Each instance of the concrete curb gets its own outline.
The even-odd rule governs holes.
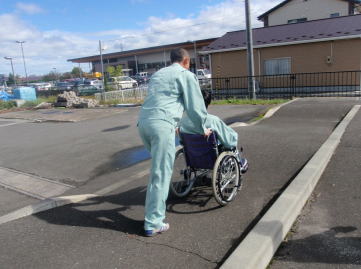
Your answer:
[[[265,119],[272,117],[280,108],[286,105],[290,104],[295,101],[299,99],[300,98],[296,98],[287,102],[276,106],[269,109],[266,113],[261,119],[250,123],[242,122],[236,122],[229,125],[231,128],[244,127],[251,126],[255,125],[259,123]]]
[[[143,177],[149,174],[149,170],[145,170],[137,173],[122,181],[115,183],[95,192],[94,194],[86,194],[80,195],[64,196],[46,199],[38,203],[24,207],[2,216],[0,216],[0,225],[8,222],[28,216],[44,211],[69,204],[76,203],[89,199],[96,197],[102,196],[115,190],[135,180]]]
[[[57,207],[62,206],[73,203],[77,203],[98,196],[94,194],[83,194],[85,195],[62,196],[63,197],[50,198],[36,204],[27,206],[0,217],[0,225],[11,221],[31,215]]]
[[[297,176],[266,213],[221,267],[225,269],[236,268],[245,268],[249,269],[258,268],[266,268],[282,241],[285,237],[299,214],[312,193],[322,174],[338,145],[344,132],[348,125],[359,110],[361,106],[355,105],[311,159]]]

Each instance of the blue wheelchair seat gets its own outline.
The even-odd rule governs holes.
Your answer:
[[[216,160],[218,156],[218,145],[217,136],[214,131],[208,138],[203,135],[197,134],[189,134],[180,132],[181,143],[184,148],[185,157],[187,165],[188,166],[194,169],[213,169]]]

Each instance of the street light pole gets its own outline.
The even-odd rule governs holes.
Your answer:
[[[26,66],[25,60],[23,47],[23,43],[25,43],[25,41],[16,41],[16,43],[20,44],[21,48],[23,61],[24,65],[25,74],[26,78],[26,84],[28,84],[28,78]]]
[[[99,40],[99,44],[100,58],[101,63],[102,79],[103,84],[102,91],[104,95],[105,82],[104,77],[104,69],[103,62],[102,51],[102,47],[101,40]]]
[[[252,95],[252,99],[256,99],[255,83],[254,78],[254,68],[253,47],[253,42],[251,24],[250,13],[249,0],[245,0],[245,4],[246,22],[247,42],[247,47],[248,67],[248,87],[250,91],[251,89]]]
[[[82,72],[81,67],[79,62],[79,74],[81,80],[82,78]]]
[[[4,57],[4,59],[9,60],[10,60],[12,69],[13,76],[15,87],[17,86],[16,81],[14,70],[13,63],[12,59],[14,58],[8,57]]]
[[[57,71],[56,72],[57,69],[55,67],[51,69],[55,70],[54,71],[53,70],[55,79],[57,82],[58,78]],[[55,84],[55,83],[54,82],[54,84]]]
[[[196,46],[196,42],[194,39],[193,43],[194,47],[194,52],[195,66],[195,74],[197,74],[197,68],[198,70],[197,65],[197,51]]]

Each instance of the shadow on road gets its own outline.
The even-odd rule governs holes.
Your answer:
[[[80,203],[67,205],[40,213],[34,215],[38,218],[52,224],[59,225],[69,226],[88,227],[114,230],[133,235],[143,235],[143,228],[144,206],[146,191],[146,187],[142,186],[117,194],[95,197]],[[219,207],[207,208],[206,206],[209,200],[213,198],[209,191],[210,187],[195,187],[195,191],[189,197],[181,199],[175,199],[169,198],[168,203],[168,212],[187,214],[210,211]],[[179,205],[180,211],[171,210]],[[187,208],[188,212],[181,209]],[[203,211],[198,209],[203,207]]]
[[[137,147],[129,148],[118,152],[110,156],[109,160],[102,164],[98,166],[92,171],[92,175],[88,180],[92,180],[100,176],[106,175],[117,171],[131,166],[150,159],[150,155],[148,151],[142,145]]]
[[[117,194],[105,196],[95,197],[78,204],[72,204],[37,214],[35,216],[51,224],[60,225],[71,226],[88,227],[114,230],[129,234],[142,235],[143,233],[143,210],[140,210],[134,213],[133,206],[144,206],[146,187],[138,187],[125,192]]]
[[[109,132],[122,130],[126,129],[130,127],[130,125],[121,125],[123,126],[119,126],[107,129],[102,130],[102,132]]]
[[[201,182],[198,186],[193,187],[192,192],[187,196],[182,198],[172,197],[171,192],[168,199],[167,207],[167,211],[171,213],[180,214],[192,214],[203,213],[221,208],[222,207],[217,204],[214,206],[214,203],[209,203],[214,199],[213,195],[212,188],[209,184],[205,182]]]
[[[277,259],[281,261],[287,261],[301,263],[313,263],[336,264],[345,264],[361,265],[361,237],[344,236],[346,234],[357,230],[357,228],[352,226],[336,226],[324,232],[316,234],[300,239],[292,239],[283,244],[276,255]]]

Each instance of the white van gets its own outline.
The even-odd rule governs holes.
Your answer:
[[[197,69],[197,73],[196,74],[198,79],[211,79],[211,74],[209,70],[207,69]]]
[[[121,89],[133,88],[138,87],[138,82],[130,77],[126,76],[120,76],[118,77],[113,77],[109,78],[109,82],[114,85],[120,86]]]
[[[84,83],[86,85],[90,85],[95,87],[99,89],[102,89],[103,87],[103,82],[100,80],[85,80]]]

